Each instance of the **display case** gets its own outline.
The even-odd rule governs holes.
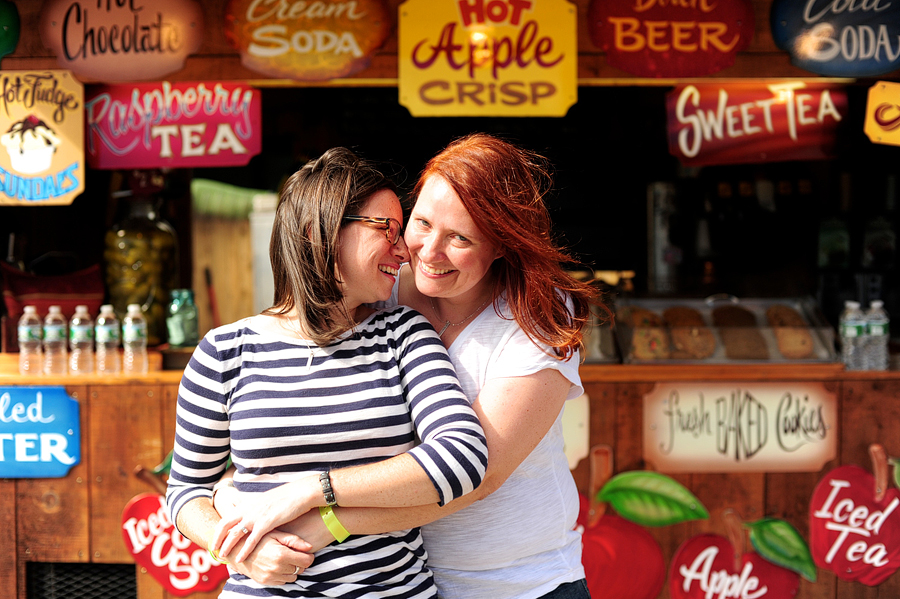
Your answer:
[[[812,298],[739,298],[725,295],[698,299],[679,298],[631,299],[617,303],[615,332],[623,363],[724,363],[773,362],[810,363],[833,362],[839,359],[835,346],[835,331],[822,316],[819,307]]]

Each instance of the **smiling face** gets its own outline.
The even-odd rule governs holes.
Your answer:
[[[410,255],[410,261],[418,291],[429,297],[454,298],[462,301],[471,300],[482,296],[491,281],[489,274],[491,265],[500,255],[498,249],[488,241],[475,224],[458,196],[444,178],[434,175],[427,179],[421,189],[412,212],[405,236]]]
[[[344,297],[345,308],[351,312],[363,304],[383,301],[389,298],[401,264],[409,260],[409,254],[402,236],[396,245],[391,245],[384,230],[356,221],[347,221],[341,228],[338,251],[337,274]],[[373,194],[358,212],[358,216],[393,218],[402,224],[403,218],[401,205],[395,193],[386,188]]]

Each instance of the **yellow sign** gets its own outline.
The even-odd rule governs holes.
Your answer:
[[[577,51],[576,6],[565,0],[407,0],[400,6],[398,63],[400,103],[416,116],[563,116],[577,100]]]
[[[70,205],[83,191],[85,186],[84,145],[84,108],[83,85],[75,79],[69,71],[59,70],[41,71],[0,71],[0,81],[3,90],[0,99],[0,197],[0,205]]]
[[[869,89],[864,126],[864,132],[873,143],[893,145],[900,145],[900,83],[880,81]]]

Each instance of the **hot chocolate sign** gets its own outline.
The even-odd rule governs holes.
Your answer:
[[[734,383],[730,384],[676,383],[659,384],[644,397],[643,427],[644,458],[660,472],[788,472],[817,471],[836,455],[837,427],[836,397],[820,383]]]

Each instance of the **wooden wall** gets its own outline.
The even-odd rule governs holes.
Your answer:
[[[238,54],[225,39],[223,28],[226,3],[219,0],[199,0],[206,19],[204,41],[198,54],[189,57],[184,69],[167,77],[168,80],[260,80],[262,76],[243,67]],[[746,51],[739,54],[733,66],[715,74],[715,78],[752,77],[815,77],[810,73],[792,66],[788,56],[774,45],[769,26],[770,0],[752,0],[755,18],[755,35]],[[586,23],[590,0],[574,0],[578,13],[579,84],[584,85],[647,84],[672,83],[658,80],[637,78],[606,63],[604,56],[591,42]],[[44,47],[37,32],[42,3],[29,0],[16,0],[22,24],[22,33],[16,52],[2,59],[1,65],[4,70],[17,69],[59,68],[51,52]],[[395,86],[397,77],[397,27],[374,58],[369,68],[349,78],[316,85],[378,85]],[[402,4],[402,0],[386,0],[391,9],[396,9]],[[284,85],[297,85],[293,82],[269,80],[269,84]]]

